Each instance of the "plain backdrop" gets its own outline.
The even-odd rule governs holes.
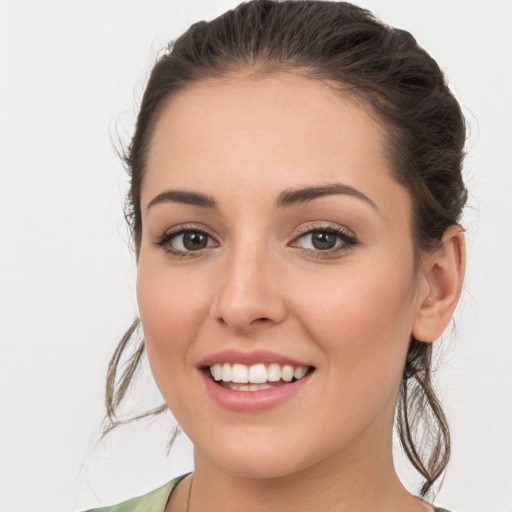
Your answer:
[[[142,91],[152,64],[163,47],[195,21],[212,18],[237,3],[232,0],[0,0],[0,415],[0,512],[65,512],[114,503],[148,491],[191,468],[191,446],[182,434],[169,456],[165,448],[173,422],[169,415],[121,429],[100,442],[105,375],[109,359],[119,338],[137,312],[134,288],[136,270],[121,209],[128,179],[114,149],[129,140]],[[464,221],[467,231],[469,257],[465,290],[456,317],[455,334],[447,333],[439,344],[442,357],[436,379],[453,431],[453,457],[437,503],[458,512],[512,512],[512,312],[512,168],[512,35],[512,0],[478,0],[362,0],[359,4],[374,11],[388,23],[409,30],[443,67],[468,119],[469,137],[465,174],[470,193],[469,206]],[[141,379],[135,398],[137,404],[159,404],[158,393],[149,377]],[[397,449],[397,463],[404,480],[413,491],[418,480]]]

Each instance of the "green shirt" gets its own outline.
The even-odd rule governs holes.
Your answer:
[[[164,512],[166,505],[173,490],[181,480],[187,476],[186,474],[172,480],[161,487],[142,496],[133,498],[116,505],[99,508],[95,509],[91,509],[84,512]]]
[[[185,474],[172,480],[159,488],[142,496],[134,498],[113,506],[109,506],[95,509],[91,509],[84,512],[164,512],[166,505],[173,490],[181,480],[189,474]],[[450,512],[443,508],[436,508],[434,512]]]

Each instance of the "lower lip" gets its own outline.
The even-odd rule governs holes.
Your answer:
[[[311,377],[312,372],[299,380],[289,383],[258,391],[237,391],[226,388],[213,381],[204,371],[200,371],[207,391],[210,396],[217,404],[226,409],[236,412],[255,412],[262,411],[274,408],[282,404],[296,395],[307,383]]]

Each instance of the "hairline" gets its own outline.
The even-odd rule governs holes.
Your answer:
[[[377,124],[382,137],[380,141],[384,156],[388,162],[391,178],[406,190],[409,197],[411,210],[410,229],[413,248],[414,266],[415,274],[419,269],[422,257],[426,252],[420,245],[416,231],[417,212],[413,200],[415,199],[412,188],[407,186],[402,179],[398,168],[399,164],[395,156],[397,143],[397,128],[383,118],[370,98],[370,94],[364,92],[362,88],[347,81],[336,80],[322,74],[320,67],[293,65],[285,65],[257,60],[239,63],[221,72],[212,71],[202,78],[196,78],[178,85],[164,96],[157,107],[146,131],[146,139],[144,147],[144,158],[139,187],[138,209],[140,221],[140,233],[134,233],[136,256],[139,254],[142,228],[141,207],[141,193],[147,169],[147,162],[157,125],[170,104],[175,98],[196,88],[211,85],[222,81],[251,80],[257,81],[282,75],[290,75],[306,79],[326,87],[337,96],[348,100],[369,115]]]

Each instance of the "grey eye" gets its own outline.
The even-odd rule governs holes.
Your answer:
[[[300,244],[302,248],[320,251],[326,251],[334,248],[342,242],[341,234],[327,230],[314,230],[302,236]]]
[[[334,248],[339,238],[337,234],[329,232],[322,231],[318,231],[310,234],[311,242],[314,248],[318,250],[326,250]]]

